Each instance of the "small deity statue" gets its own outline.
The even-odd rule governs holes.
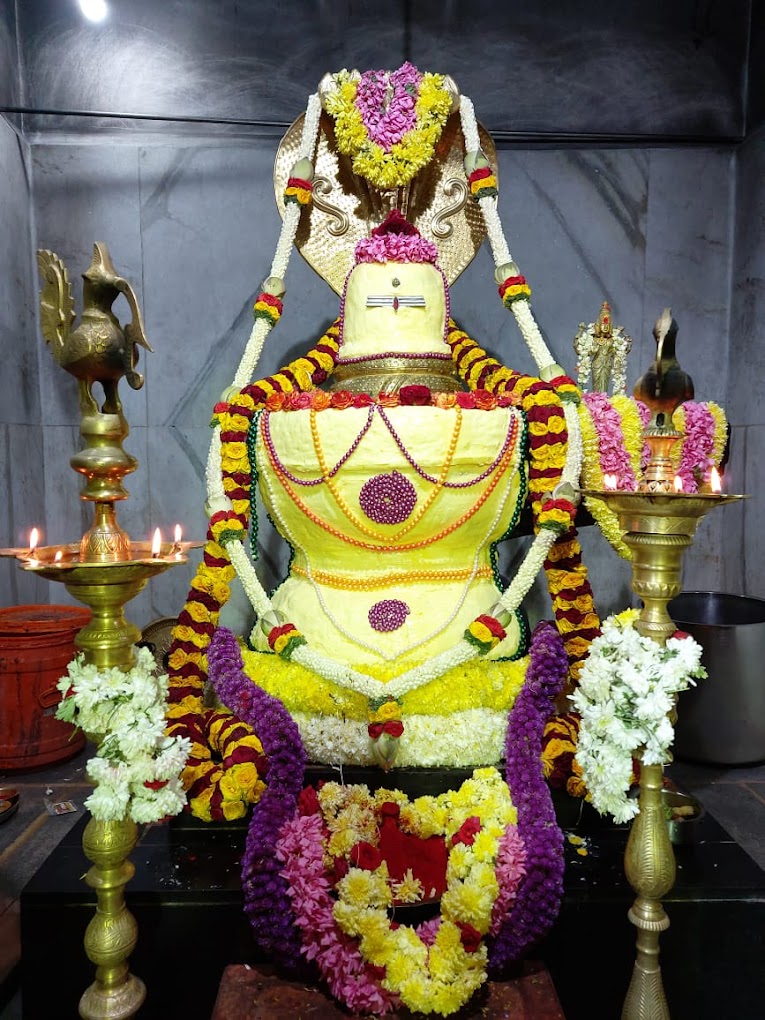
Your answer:
[[[574,341],[574,349],[578,356],[578,385],[585,390],[591,375],[592,381],[591,391],[607,393],[613,378],[613,394],[618,395],[625,392],[626,378],[626,360],[632,346],[632,339],[623,333],[623,327],[614,327],[609,302],[603,301],[596,321],[588,325],[581,323]]]

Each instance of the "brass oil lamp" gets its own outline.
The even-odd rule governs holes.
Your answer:
[[[0,554],[15,555],[23,569],[64,585],[69,593],[92,610],[91,620],[78,634],[75,642],[87,662],[105,670],[116,666],[127,671],[135,664],[134,646],[141,636],[140,630],[125,618],[124,607],[153,577],[187,560],[188,549],[201,543],[184,542],[154,543],[132,541],[116,521],[116,504],[129,496],[122,481],[139,463],[122,448],[129,429],[117,391],[122,376],[136,389],[143,385],[143,377],[135,371],[139,345],[149,350],[135,293],[128,281],[116,272],[105,244],[95,243],[92,263],[84,274],[83,311],[79,325],[73,329],[75,314],[67,269],[59,257],[49,251],[38,251],[38,265],[44,281],[40,302],[42,332],[57,362],[78,379],[83,449],[71,458],[71,466],[86,479],[80,497],[94,505],[93,524],[78,542],[69,545],[0,550]],[[137,838],[137,824],[128,817],[119,821],[99,821],[91,817],[83,834],[83,850],[92,865],[84,880],[97,892],[97,910],[84,936],[86,954],[96,966],[96,979],[80,998],[79,1013],[84,1020],[124,1020],[135,1015],[145,998],[145,984],[129,972],[128,959],[137,942],[137,924],[125,905],[124,887],[135,872],[129,857]],[[110,309],[118,294],[125,294],[133,319],[123,329]],[[100,408],[92,390],[98,382],[105,393]],[[87,735],[98,743],[103,734]]]
[[[633,393],[649,407],[651,417],[643,435],[650,451],[649,462],[635,492],[615,489],[587,490],[583,493],[601,500],[617,515],[625,543],[631,551],[632,590],[644,602],[635,626],[640,634],[664,645],[677,628],[667,612],[668,602],[681,592],[682,556],[691,545],[699,522],[712,508],[744,498],[711,491],[685,494],[675,482],[671,451],[682,435],[671,424],[674,409],[694,395],[692,379],[680,368],[675,355],[676,322],[666,308],[653,329],[658,353],[648,372],[639,379]],[[639,812],[631,828],[625,853],[625,873],[637,897],[627,915],[637,929],[637,957],[622,1013],[622,1020],[670,1020],[659,961],[659,934],[671,924],[661,902],[674,885],[676,870],[661,797],[663,765],[640,765]]]

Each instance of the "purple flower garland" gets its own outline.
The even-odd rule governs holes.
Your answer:
[[[301,936],[294,924],[287,882],[280,874],[281,866],[275,852],[278,835],[284,824],[295,815],[298,796],[303,786],[306,755],[297,725],[279,700],[259,688],[245,674],[239,645],[232,631],[218,627],[208,650],[208,676],[222,702],[257,733],[269,762],[268,786],[254,809],[241,868],[246,912],[249,916],[257,944],[290,973],[300,972],[305,966],[300,953]]]
[[[542,621],[534,630],[530,651],[530,663],[525,682],[510,713],[506,742],[506,778],[518,816],[518,829],[526,849],[526,874],[522,880],[512,909],[489,948],[489,967],[496,972],[517,959],[547,932],[558,914],[563,890],[563,837],[556,820],[549,788],[543,777],[541,761],[541,741],[545,723],[550,713],[552,700],[562,687],[568,668],[567,658],[561,637],[551,623]]]

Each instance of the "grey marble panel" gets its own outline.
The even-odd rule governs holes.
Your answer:
[[[750,39],[748,65],[747,96],[747,132],[755,130],[765,122],[765,7],[760,3],[752,3],[750,17]]]
[[[24,547],[28,545],[31,527],[44,524],[43,446],[40,426],[26,425],[0,425],[0,547]],[[48,583],[20,569],[15,559],[2,558],[0,562],[0,606],[47,603],[57,601],[50,596]]]
[[[580,322],[593,322],[604,298],[610,301],[615,321],[634,335],[641,313],[648,159],[644,150],[572,150],[520,149],[499,151],[500,191],[500,214],[510,251],[532,287],[532,304],[541,329],[555,358],[572,374],[576,371],[573,341]],[[520,337],[512,316],[505,311],[498,298],[493,266],[486,244],[476,261],[454,286],[452,297],[453,314],[478,341],[485,340],[502,360],[523,371],[536,371]]]
[[[762,467],[765,462],[765,426],[760,424],[747,427],[745,454],[745,470],[743,484],[743,491],[752,495],[744,507],[744,543],[741,549],[745,580],[744,593],[759,597],[765,597],[765,572],[762,567],[765,562],[765,480]]]
[[[710,0],[701,7],[692,0],[625,0],[609,7],[607,17],[599,0],[549,0],[543,5],[505,5],[477,0],[468,5],[436,0],[382,4],[260,0],[257,4],[187,0],[161,4],[143,0],[113,5],[109,19],[98,26],[85,23],[75,5],[45,0],[26,0],[18,9],[29,106],[48,109],[113,110],[128,113],[291,121],[325,72],[345,67],[396,67],[407,53],[423,67],[451,73],[475,100],[490,127],[511,131],[626,133],[727,136],[741,135],[743,125],[742,68],[746,59],[749,5]]]
[[[714,511],[721,524],[721,545],[722,567],[720,583],[720,590],[735,594],[747,594],[746,564],[748,556],[748,550],[745,544],[748,523],[753,516],[757,517],[762,513],[761,504],[763,494],[756,478],[748,477],[746,472],[748,427],[734,425],[731,430],[730,445],[730,457],[724,475],[724,487],[729,493],[744,494],[749,491],[748,485],[758,486],[760,490],[753,498]]]
[[[34,146],[33,163],[33,198],[35,213],[35,248],[46,248],[58,254],[67,267],[78,314],[82,303],[82,283],[80,276],[90,265],[94,241],[104,241],[108,247],[117,270],[132,283],[143,307],[143,268],[140,233],[137,149],[131,146],[109,146],[92,144],[85,146]],[[79,416],[76,382],[55,363],[49,351],[41,351],[40,366],[43,423],[53,425],[78,424]],[[146,391],[132,391],[123,380],[119,388],[128,421],[137,424],[146,421]],[[123,324],[130,315],[125,298],[119,297],[113,310]],[[151,355],[142,350],[139,369],[144,370]],[[38,329],[34,341],[41,350],[44,342]],[[147,324],[147,334],[152,342],[151,324]]]
[[[653,150],[651,154],[643,328],[637,363],[645,371],[655,354],[655,343],[651,334],[654,323],[665,306],[670,306],[679,326],[677,349],[679,361],[693,376],[697,400],[712,400],[724,405],[727,392],[727,339],[730,310],[727,277],[731,254],[731,220],[734,180],[732,154],[728,149]]]
[[[16,15],[16,4],[7,2],[0,5],[0,105],[15,106],[19,105],[19,67],[17,57]]]
[[[208,521],[204,509],[205,498],[205,466],[211,433],[208,427],[191,428],[157,425],[148,430],[148,473],[150,500],[149,507],[151,528],[160,527],[165,538],[172,539],[175,523],[181,524],[185,540],[205,541]],[[177,616],[183,607],[193,574],[201,555],[201,550],[191,550],[188,564],[178,566],[160,575],[151,582],[148,598],[143,595],[145,611],[153,619],[164,616]]]
[[[214,148],[146,149],[141,154],[141,209],[146,317],[157,343],[148,369],[149,419],[154,424],[205,426],[222,391],[230,385],[253,325],[252,304],[261,283],[269,274],[281,224],[275,204],[272,181],[274,147],[218,147]],[[283,319],[270,336],[257,377],[271,372],[306,348],[338,313],[338,298],[296,253],[292,256]]]
[[[702,11],[690,0],[666,4],[659,0],[636,3],[629,0],[605,7],[596,0],[557,0],[540,5],[499,4],[486,0],[462,4],[426,0],[412,7],[412,59],[420,66],[451,73],[493,129],[522,132],[539,130],[609,134],[742,134],[743,91],[740,71],[745,62],[748,33],[748,4],[732,7],[721,2],[707,3]]]
[[[34,332],[34,287],[32,276],[30,229],[29,147],[6,120],[0,116],[0,178],[3,183],[0,189],[0,220],[2,224],[3,242],[0,246],[0,349],[2,360],[0,375],[0,421],[16,423],[31,423],[39,420],[40,402],[37,374],[38,352],[29,342]]]
[[[765,244],[761,225],[765,219],[765,128],[761,128],[740,149],[737,156],[736,244],[732,275],[731,355],[730,366],[729,406],[732,421],[742,424],[765,424],[765,395],[762,385],[753,385],[753,380],[761,381],[765,376],[765,347],[763,343],[765,314]]]

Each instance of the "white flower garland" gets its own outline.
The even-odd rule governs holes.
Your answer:
[[[405,724],[396,755],[396,766],[443,767],[472,767],[499,760],[502,756],[508,717],[507,712],[481,708],[459,711],[447,716],[406,714]],[[332,765],[375,765],[366,722],[330,716],[322,716],[293,711],[292,716],[299,728],[309,760],[322,761]]]
[[[675,732],[669,717],[678,694],[707,673],[701,664],[702,647],[688,635],[672,636],[664,646],[639,634],[634,625],[638,610],[628,610],[603,622],[601,636],[595,639],[582,669],[579,686],[570,699],[582,718],[576,755],[593,804],[600,813],[612,815],[618,823],[626,822],[639,811],[638,801],[628,797],[633,758],[639,754],[645,764],[665,764]]]
[[[152,653],[146,648],[138,648],[135,665],[127,672],[117,668],[103,669],[85,662],[81,654],[69,664],[67,673],[56,685],[64,696],[56,712],[57,718],[74,724],[91,736],[100,740],[96,755],[87,762],[87,775],[97,786],[84,805],[97,820],[118,821],[128,816],[137,822],[150,823],[177,814],[187,803],[180,776],[192,748],[189,739],[165,736],[168,675],[156,675],[157,667]]]

